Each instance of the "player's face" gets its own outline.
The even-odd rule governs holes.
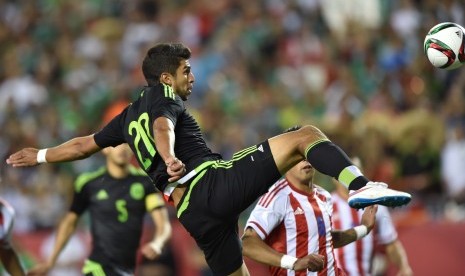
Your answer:
[[[314,175],[314,169],[307,160],[303,160],[296,165],[288,171],[287,175],[291,178],[296,180],[300,182],[299,183],[307,186],[312,179]]]
[[[105,149],[106,151],[107,158],[108,158],[110,162],[112,162],[117,165],[121,166],[129,164],[131,160],[132,156],[132,152],[130,148],[127,144],[122,144],[118,146],[113,148],[114,147],[109,147]]]
[[[174,79],[172,86],[172,87],[176,94],[180,96],[182,100],[186,101],[192,92],[193,84],[195,80],[194,76],[191,70],[191,66],[190,65],[189,60],[182,60],[180,64],[180,65],[176,71],[176,75],[174,77],[173,75]]]

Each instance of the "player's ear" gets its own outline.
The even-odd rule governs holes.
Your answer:
[[[173,78],[171,74],[164,72],[166,73],[162,73],[160,77],[160,82],[164,84],[170,85],[171,87],[172,83],[172,78]]]

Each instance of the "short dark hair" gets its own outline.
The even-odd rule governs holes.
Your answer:
[[[185,59],[189,59],[191,56],[191,50],[186,46],[181,43],[160,43],[149,49],[143,61],[142,68],[143,73],[148,85],[155,85],[159,83],[159,79],[162,73],[166,72],[175,75],[177,69],[180,64],[181,60]]]

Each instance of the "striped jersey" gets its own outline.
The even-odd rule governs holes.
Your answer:
[[[332,228],[331,223],[331,214],[332,210],[331,195],[325,190],[315,185],[311,194],[298,190],[285,179],[282,179],[270,187],[269,191],[261,197],[252,212],[246,224],[246,228],[249,227],[253,228],[257,233],[270,247],[279,252],[299,258],[304,257],[310,254],[317,253],[325,257],[325,265],[323,270],[319,272],[301,271],[296,271],[288,270],[278,267],[270,267],[271,275],[339,275],[335,259],[331,232]]]
[[[11,247],[11,235],[14,221],[14,217],[15,213],[13,207],[3,199],[0,199],[0,248],[2,248],[6,249]]]
[[[335,250],[336,258],[339,267],[344,270],[346,274],[351,276],[360,275],[366,276],[371,274],[371,264],[374,254],[374,249],[376,244],[389,244],[397,239],[397,234],[388,210],[386,206],[378,206],[375,227],[367,236],[362,239]],[[333,215],[332,220],[334,229],[345,230],[360,225],[363,210],[357,210],[352,208],[348,205],[347,200],[341,197],[336,193],[332,193],[333,205]]]

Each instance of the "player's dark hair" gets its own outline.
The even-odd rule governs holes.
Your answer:
[[[282,133],[285,133],[295,131],[301,129],[302,126],[300,125],[296,125],[287,129]]]
[[[166,72],[175,75],[176,71],[179,66],[181,61],[185,59],[189,59],[191,55],[190,49],[184,45],[180,43],[160,43],[149,49],[145,57],[142,65],[142,69],[143,73],[148,85],[151,86],[155,85],[159,83],[159,79],[162,73]]]

